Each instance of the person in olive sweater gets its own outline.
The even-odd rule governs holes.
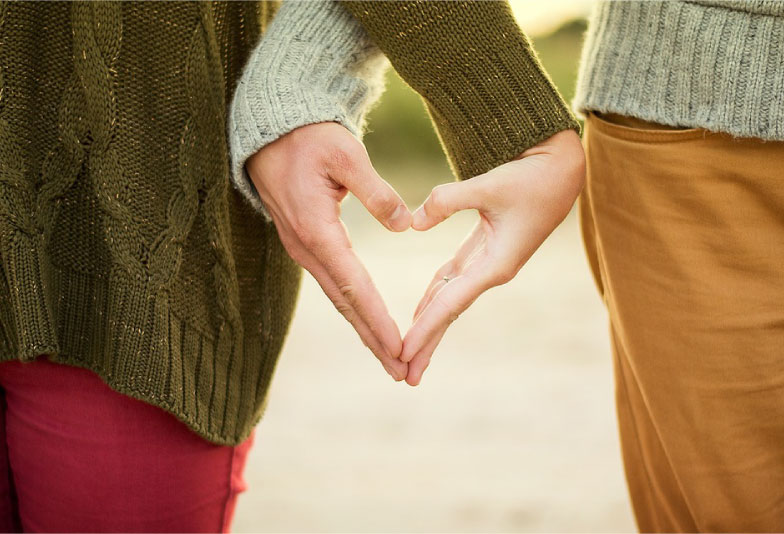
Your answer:
[[[425,99],[460,182],[440,189],[419,213],[396,212],[403,203],[373,172],[362,146],[346,125],[363,105],[348,100],[346,114],[286,132],[250,156],[245,166],[275,226],[229,181],[235,167],[229,153],[231,98],[244,87],[240,74],[273,56],[290,60],[262,68],[290,74],[300,69],[348,76],[345,87],[359,99],[373,91],[369,73],[331,56],[330,46],[344,47],[346,26],[321,17],[280,29],[284,34],[308,29],[288,45],[293,53],[269,51],[250,59],[277,7],[266,2],[111,2],[0,4],[0,384],[5,394],[0,455],[0,519],[9,531],[228,531],[253,430],[264,413],[270,383],[292,315],[301,272],[293,258],[310,269],[394,378],[416,383],[448,321],[485,287],[507,280],[568,209],[582,184],[582,154],[574,122],[503,2],[349,2],[340,5],[360,21],[362,31]],[[447,285],[424,309],[404,342],[350,248],[338,219],[338,202],[351,189],[390,229],[425,228],[458,207],[474,205],[487,215],[472,241],[434,282]],[[495,207],[492,192],[502,190],[529,203]],[[308,35],[324,47],[312,55]],[[300,95],[310,99],[309,85],[299,84]]]

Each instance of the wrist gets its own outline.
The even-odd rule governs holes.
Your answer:
[[[323,0],[306,2],[287,1],[283,4],[264,37],[253,51],[239,79],[230,104],[227,125],[231,164],[230,173],[231,181],[256,210],[269,217],[246,169],[246,161],[265,146],[299,127],[320,122],[338,122],[361,140],[365,116],[370,106],[382,92],[386,59],[369,39],[361,26],[336,2]]]

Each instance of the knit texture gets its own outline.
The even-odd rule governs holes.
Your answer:
[[[275,230],[230,186],[225,113],[238,76],[275,6],[262,2],[11,2],[0,5],[0,344],[0,359],[28,361],[45,352],[55,361],[92,369],[113,389],[158,406],[176,415],[196,432],[215,443],[236,444],[246,438],[262,413],[269,383],[292,315],[301,271],[283,250]]]
[[[385,72],[388,62],[382,53],[370,40],[362,26],[339,4],[330,0],[285,1],[259,44],[254,50],[240,78],[230,107],[228,131],[231,160],[232,182],[254,207],[270,219],[244,165],[246,160],[264,146],[298,127],[314,123],[330,121],[340,123],[361,140],[367,111],[383,92]]]
[[[359,1],[349,0],[340,3],[360,21],[403,79],[422,96],[453,170],[459,179],[465,179],[488,171],[512,159],[529,148],[565,129],[579,130],[579,125],[541,65],[529,41],[518,27],[507,1]]]
[[[277,5],[269,2],[9,2],[0,4],[0,360],[30,361],[42,353],[59,363],[91,369],[115,390],[167,410],[208,441],[234,446],[246,439],[265,410],[269,386],[293,312],[302,270],[287,256],[275,230],[232,184],[227,131],[229,106],[238,81]],[[502,4],[394,3],[365,3],[361,20],[380,48],[390,50],[402,77],[425,94],[451,157],[467,175],[514,155],[550,132],[574,125],[516,27],[511,26]],[[421,32],[424,23],[432,24],[432,38]],[[482,23],[482,14],[499,17]],[[485,38],[494,45],[473,44]],[[487,64],[502,57],[497,68]],[[496,38],[499,28],[508,38]]]
[[[734,1],[704,1],[697,2],[671,1],[627,2],[603,1],[596,6],[591,19],[582,58],[573,108],[581,113],[589,110],[618,113],[673,126],[697,127],[724,132],[740,137],[754,137],[771,140],[784,140],[784,2],[776,0]]]

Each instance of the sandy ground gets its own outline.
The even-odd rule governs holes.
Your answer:
[[[305,279],[296,316],[274,379],[268,410],[259,426],[245,474],[248,489],[240,495],[233,527],[234,532],[485,532],[492,531],[603,532],[635,530],[623,478],[613,406],[612,372],[605,313],[592,282],[579,237],[576,213],[572,213],[510,284],[488,291],[450,328],[418,388],[391,380],[308,274]],[[407,329],[413,310],[433,273],[449,256],[474,224],[476,213],[461,213],[428,233],[389,234],[349,199],[343,211],[357,250],[377,284],[401,330]]]

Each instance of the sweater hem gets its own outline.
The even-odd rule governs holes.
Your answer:
[[[56,363],[80,366],[96,372],[111,389],[159,407],[175,416],[203,438],[216,444],[237,445],[248,437],[265,410],[267,393],[278,359],[277,347],[269,337],[232,333],[230,323],[224,322],[211,333],[212,325],[199,328],[171,308],[167,288],[156,289],[149,281],[137,280],[121,270],[102,275],[81,272],[44,261],[35,246],[21,246],[16,254],[4,257],[2,266],[9,284],[0,289],[0,312],[0,361],[13,359],[28,362],[45,353]],[[16,300],[19,286],[36,290],[34,299]],[[15,241],[25,243],[28,238],[18,233]],[[41,322],[30,318],[47,318]]]
[[[64,355],[56,352],[56,347],[40,347],[40,353],[46,355],[49,361],[59,364],[82,368],[96,373],[108,387],[119,393],[160,408],[174,416],[200,437],[217,445],[236,446],[249,437],[254,427],[259,423],[263,416],[266,403],[250,422],[246,430],[240,434],[231,438],[214,432],[205,427],[190,414],[182,411],[156,396],[143,392],[113,378],[109,371],[92,361],[80,359],[76,357]],[[30,362],[38,357],[18,358],[8,353],[0,353],[0,363],[7,361],[17,361]]]

